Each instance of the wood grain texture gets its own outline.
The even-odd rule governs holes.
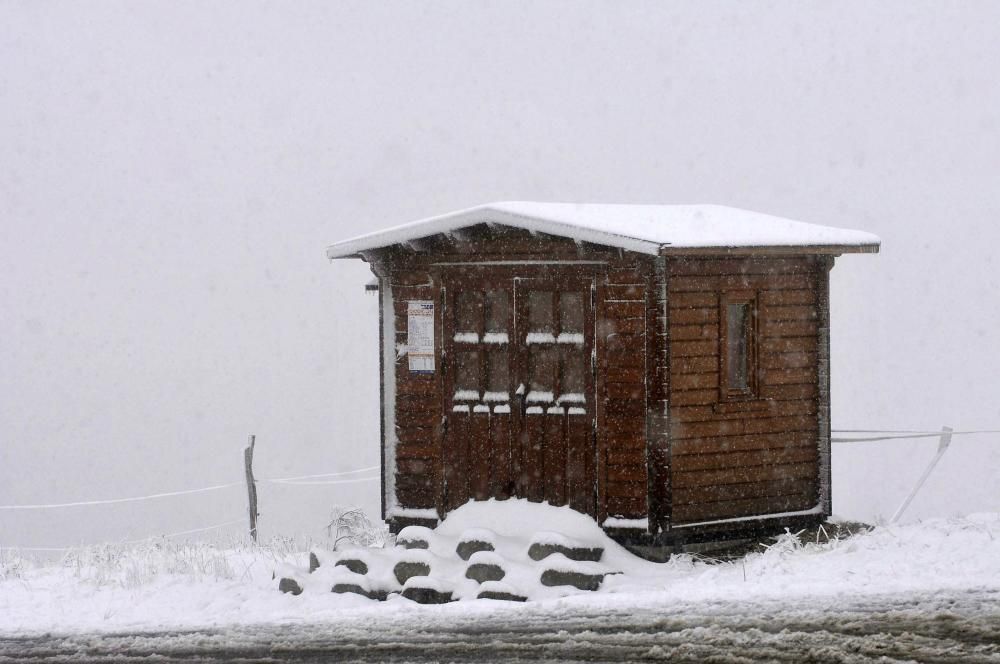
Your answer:
[[[820,457],[816,448],[819,407],[817,390],[820,322],[816,259],[791,256],[775,258],[669,258],[670,442],[673,523],[753,516],[814,506]],[[753,371],[757,377],[748,397],[733,399],[720,385],[722,330],[721,306],[731,294],[738,300],[756,302]]]
[[[784,447],[776,449],[747,451],[742,452],[724,451],[712,454],[698,454],[678,455],[673,462],[673,468],[676,473],[705,470],[716,470],[728,468],[746,468],[754,466],[760,466],[807,462],[814,462],[817,458],[817,452],[814,444],[795,447]]]
[[[810,479],[816,479],[816,464],[814,461],[779,465],[771,465],[720,469],[697,471],[675,472],[673,478],[673,484],[675,489],[687,487],[711,487],[729,484],[738,484],[777,480]]]
[[[688,505],[681,505],[675,506],[675,519],[676,523],[709,521],[709,520],[741,517],[748,514],[753,515],[759,515],[789,512],[810,509],[815,505],[814,500],[805,493],[798,493],[787,496],[777,496],[718,502],[699,503]]]
[[[777,434],[750,434],[731,436],[686,439],[674,441],[672,448],[673,457],[691,454],[735,453],[747,450],[785,449],[813,445],[816,437],[812,431],[807,431],[789,432]]]
[[[779,496],[796,496],[805,497],[815,491],[816,485],[815,479],[806,479],[782,480],[703,487],[690,487],[676,490],[674,500],[677,505],[694,505],[703,503],[726,502],[756,498]]]

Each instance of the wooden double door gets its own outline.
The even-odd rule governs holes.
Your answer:
[[[443,504],[448,511],[472,499],[520,497],[556,505],[568,505],[587,514],[596,515],[596,454],[595,443],[593,278],[575,275],[534,277],[503,275],[486,279],[457,274],[444,282],[443,330],[445,418],[443,445]]]

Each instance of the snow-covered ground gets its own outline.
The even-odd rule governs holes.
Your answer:
[[[5,636],[56,633],[128,632],[323,623],[379,626],[416,621],[422,624],[507,620],[521,616],[567,617],[576,614],[654,611],[677,606],[726,607],[760,603],[814,610],[822,606],[857,605],[887,597],[903,605],[913,598],[960,597],[984,602],[1000,619],[1000,514],[990,513],[897,526],[880,526],[867,533],[822,544],[801,544],[796,537],[784,536],[767,549],[732,562],[719,563],[687,555],[675,556],[649,576],[647,584],[609,582],[598,591],[519,604],[472,599],[439,606],[422,606],[398,597],[382,603],[352,595],[309,591],[297,596],[277,592],[271,571],[282,564],[308,565],[307,553],[280,545],[221,549],[206,545],[153,544],[136,547],[102,547],[77,551],[58,562],[41,563],[0,551],[0,633]]]
[[[741,663],[770,661],[793,662],[1000,662],[1000,593],[979,590],[887,595],[728,599],[679,600],[656,594],[607,597],[606,603],[566,600],[550,603],[490,607],[460,602],[462,609],[413,605],[412,610],[381,613],[342,611],[333,620],[311,621],[296,620],[262,625],[241,624],[185,630],[43,633],[0,636],[0,661],[140,662],[207,661],[326,662],[330,661],[399,662],[477,661],[598,662],[648,661]]]

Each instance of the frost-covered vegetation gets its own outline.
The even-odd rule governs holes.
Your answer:
[[[324,538],[289,538],[277,537],[255,544],[246,537],[234,537],[220,543],[162,538],[152,538],[141,542],[109,543],[71,548],[56,557],[51,552],[38,554],[17,549],[0,548],[0,582],[22,581],[27,587],[43,588],[45,579],[61,579],[64,583],[92,589],[141,589],[167,580],[196,582],[248,582],[256,578],[269,578],[275,568],[282,564],[299,563],[307,559],[309,549],[320,546],[336,549],[346,545],[382,547],[392,540],[387,527],[379,522],[374,522],[359,508],[334,506]]]
[[[391,536],[386,526],[381,523],[375,524],[362,509],[355,507],[347,507],[335,506],[331,513],[331,519],[326,528],[328,542],[335,550],[346,544],[364,547],[383,547],[391,541]]]
[[[223,581],[247,577],[246,565],[269,561],[279,562],[291,559],[303,544],[283,539],[276,539],[263,545],[252,545],[245,541],[235,540],[223,545],[200,542],[176,542],[166,539],[155,539],[140,543],[111,543],[73,548],[54,559],[8,549],[0,551],[0,581],[19,579],[27,583],[42,576],[56,575],[68,582],[94,588],[136,589],[168,577],[189,579],[193,581]]]

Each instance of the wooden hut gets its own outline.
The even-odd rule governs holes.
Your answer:
[[[880,239],[868,233],[807,224],[743,210],[711,205],[671,206],[503,202],[450,213],[340,242],[328,248],[328,258],[362,258],[377,276],[381,310],[383,516],[394,530],[413,523],[430,525],[469,500],[516,497],[566,506],[593,516],[612,536],[629,543],[665,544],[717,538],[750,528],[798,526],[814,523],[830,514],[829,272],[837,254],[878,252]]]

